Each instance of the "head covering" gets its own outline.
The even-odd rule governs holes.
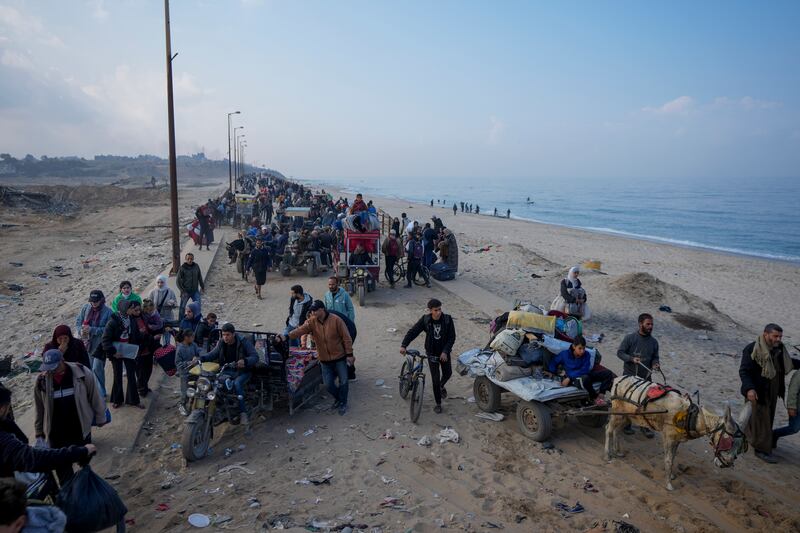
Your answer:
[[[578,276],[580,273],[580,267],[576,265],[570,268],[568,273],[565,279],[572,284],[573,288],[578,286]]]
[[[69,326],[63,324],[58,326],[54,330],[51,343],[56,347],[58,346],[58,340],[57,342],[58,337],[65,335],[69,337],[70,339],[74,338],[71,330]]]
[[[192,311],[193,315],[195,318],[199,317],[201,312],[201,305],[195,302],[190,303],[186,306]]]
[[[101,302],[105,300],[104,293],[100,290],[92,290],[90,293],[89,298],[89,302]]]
[[[117,308],[118,314],[122,316],[126,316],[128,310],[131,306],[133,302],[130,300],[122,299],[117,303]]]
[[[168,282],[168,278],[166,275],[162,274],[158,276],[157,276],[156,280],[157,282],[160,281],[164,282],[166,285]]]
[[[396,236],[396,232],[397,233],[394,229],[391,229],[389,233],[391,235]]]
[[[51,349],[44,352],[43,357],[43,362],[39,368],[43,371],[51,371],[56,369],[63,360],[63,356],[60,350],[56,349]]]

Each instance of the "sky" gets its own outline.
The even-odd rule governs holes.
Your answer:
[[[665,2],[587,1],[583,2],[369,1],[172,0],[171,19],[178,153],[204,152],[215,159],[227,156],[227,113],[239,110],[233,125],[244,127],[247,160],[297,177],[389,179],[423,177],[652,180],[681,179],[713,184],[728,179],[799,178],[800,166],[800,2]],[[0,152],[23,155],[167,154],[167,136],[163,2],[152,0],[0,0]]]

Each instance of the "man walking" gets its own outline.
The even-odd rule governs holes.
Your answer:
[[[422,275],[426,283],[426,287],[430,288],[430,283],[426,269],[421,269],[424,253],[423,247],[420,242],[417,234],[413,231],[410,235],[405,251],[408,259],[407,282],[404,288],[412,288],[412,283],[418,271]]]
[[[415,325],[407,332],[401,343],[400,353],[406,355],[406,349],[420,333],[425,332],[425,352],[428,360],[436,406],[434,410],[437,414],[442,412],[441,399],[447,397],[445,386],[452,374],[452,368],[450,356],[456,337],[452,316],[442,313],[442,303],[437,299],[430,299],[427,306],[429,312],[419,319]]]
[[[335,276],[328,277],[328,285],[329,291],[325,293],[324,300],[326,310],[338,312],[347,317],[351,322],[355,323],[355,310],[351,298],[345,289],[339,286],[339,279]]]
[[[107,396],[105,385],[105,358],[99,358],[94,356],[100,346],[105,327],[113,313],[111,309],[105,305],[105,298],[102,290],[91,290],[89,297],[89,302],[83,305],[76,319],[76,330],[81,331],[81,337],[87,345],[87,350],[90,356],[93,371],[98,381],[103,397]]]
[[[291,295],[289,305],[289,314],[286,320],[286,326],[284,330],[284,335],[287,335],[289,331],[296,329],[304,322],[313,302],[311,295],[304,293],[303,287],[299,285],[295,285],[291,287]],[[296,344],[299,345],[299,340]]]
[[[398,238],[396,230],[392,229],[389,233],[389,237],[383,241],[381,250],[385,258],[386,262],[387,275],[388,275],[391,288],[395,288],[394,269],[397,262],[403,255],[403,247]]]
[[[204,289],[204,283],[200,267],[194,261],[194,255],[188,252],[185,257],[185,262],[181,265],[177,274],[176,284],[180,292],[179,320],[183,318],[186,305],[190,299],[202,307],[202,299],[201,294]]]
[[[624,362],[623,375],[628,376],[635,376],[649,380],[651,376],[651,371],[660,370],[659,347],[657,340],[652,336],[653,324],[653,316],[647,313],[641,313],[638,318],[638,331],[625,336],[618,349],[617,356]],[[641,431],[648,438],[653,438],[655,434],[648,428],[642,427]],[[622,430],[628,435],[634,434],[633,427],[629,424]]]
[[[272,263],[271,258],[271,250],[266,244],[265,239],[260,238],[256,240],[256,248],[250,252],[245,269],[247,271],[252,270],[254,275],[254,287],[256,295],[259,300],[263,299],[261,291],[263,286],[266,282],[267,272]]]
[[[794,368],[800,368],[800,361],[790,358],[788,351],[782,341],[783,331],[779,325],[772,323],[766,325],[762,334],[753,342],[747,345],[744,349],[739,371],[741,382],[741,394],[752,404],[753,410],[747,426],[744,430],[748,440],[752,444],[757,457],[768,463],[778,463],[771,451],[776,445],[772,429],[774,421],[778,398],[785,396],[785,376]]]
[[[289,332],[286,338],[291,339],[296,339],[310,332],[315,342],[319,360],[322,365],[323,380],[329,392],[335,398],[331,409],[338,409],[339,415],[344,415],[348,409],[348,364],[353,365],[355,359],[353,355],[352,340],[348,330],[343,320],[327,311],[323,302],[316,300],[310,306],[311,317],[301,326]],[[283,336],[277,337],[283,341]]]
[[[454,201],[453,208],[452,207],[454,216],[456,216],[457,212],[457,206],[455,202]]]
[[[92,372],[81,364],[64,362],[62,353],[55,348],[44,353],[41,368],[42,372],[38,377],[34,386],[34,399],[36,415],[35,424],[36,438],[46,440],[50,448],[61,448],[71,446],[84,446],[91,443],[91,424],[101,426],[106,423],[106,404],[97,386],[97,382]],[[65,465],[56,472],[62,486],[73,474],[72,465]]]

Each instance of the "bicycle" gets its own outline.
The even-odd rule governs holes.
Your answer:
[[[408,267],[407,259],[405,257],[399,258],[395,265],[393,270],[395,282],[400,282],[406,279],[406,275]],[[430,268],[421,263],[418,268],[413,279],[414,284],[420,286],[424,286],[427,284],[426,279],[430,281]],[[385,270],[385,276],[388,282],[389,279],[388,270]]]
[[[406,399],[411,391],[410,407],[409,405],[411,423],[416,423],[421,413],[425,384],[424,364],[426,357],[421,355],[418,350],[406,350],[406,358],[401,369],[401,373],[399,377],[399,393],[402,399]]]
[[[392,270],[393,275],[395,283],[402,282],[405,280],[406,274],[406,266],[405,259],[401,257],[397,259]],[[384,270],[384,274],[387,281],[391,281],[388,268]]]

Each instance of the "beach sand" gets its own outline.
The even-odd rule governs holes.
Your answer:
[[[522,436],[516,427],[514,398],[503,396],[501,423],[478,419],[472,397],[472,379],[454,375],[442,415],[435,415],[429,386],[418,425],[410,423],[407,402],[398,397],[399,345],[405,331],[423,314],[427,298],[438,297],[455,320],[458,338],[452,355],[486,344],[489,315],[467,294],[453,294],[446,283],[429,288],[390,289],[383,280],[378,290],[368,295],[366,308],[356,308],[359,335],[355,347],[359,380],[350,386],[350,412],[343,418],[326,410],[331,400],[324,392],[317,404],[290,417],[284,407],[256,420],[249,436],[239,427],[217,427],[210,457],[187,466],[172,444],[179,442],[183,422],[175,409],[177,380],[165,377],[148,424],[134,449],[123,454],[109,472],[136,522],[131,531],[182,531],[191,529],[186,518],[195,511],[223,517],[217,528],[256,531],[268,528],[337,528],[349,523],[383,531],[489,530],[499,526],[511,531],[591,531],[615,530],[614,521],[625,521],[645,531],[787,531],[800,529],[796,492],[800,476],[800,437],[782,440],[776,452],[782,463],[769,466],[748,453],[731,469],[717,469],[705,438],[680,446],[675,492],[666,492],[661,441],[637,435],[622,439],[628,457],[608,463],[602,458],[603,430],[573,423],[555,427],[551,450]],[[434,212],[457,234],[460,250],[460,278],[510,302],[517,297],[548,306],[569,266],[588,260],[602,261],[600,272],[584,272],[582,278],[595,316],[585,325],[586,333],[606,335],[599,348],[609,369],[622,372],[615,351],[624,334],[635,330],[638,313],[652,312],[667,382],[689,393],[699,390],[703,405],[720,413],[727,401],[740,407],[738,368],[740,351],[768,321],[783,325],[788,343],[799,336],[798,265],[721,254],[541,224],[458,213],[395,200],[372,198],[379,207],[399,218],[401,211],[424,223]],[[316,298],[326,291],[326,277],[269,275],[261,302],[220,252],[208,278],[204,313],[212,310],[241,329],[282,331],[291,285],[299,282]],[[24,319],[26,339],[37,330],[46,337],[61,316],[74,314],[85,290],[69,299],[54,295],[52,286],[34,287],[38,304],[13,309],[15,320]],[[51,237],[47,242],[53,259],[80,245]],[[114,287],[121,275],[110,269],[93,274],[92,282]],[[440,443],[435,436],[447,425],[460,433],[460,443]],[[557,501],[572,505],[579,500],[586,512],[565,516],[553,507]],[[307,485],[299,481],[331,468],[331,484]],[[45,296],[58,298],[58,313],[50,313]],[[239,463],[255,472],[218,470]],[[434,440],[430,449],[416,445],[425,434]],[[780,405],[776,425],[786,421],[786,410]],[[3,308],[3,321],[9,325],[11,308]],[[399,499],[391,506],[381,506],[387,496]],[[672,314],[657,311],[661,304],[670,305]],[[600,492],[583,490],[587,480]],[[154,510],[162,502],[169,510]],[[126,261],[115,255],[121,269]],[[381,438],[389,429],[394,438]]]

